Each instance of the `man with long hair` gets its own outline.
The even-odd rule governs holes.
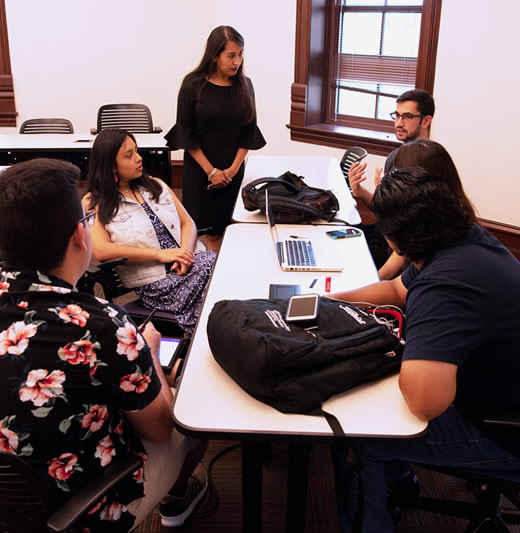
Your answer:
[[[400,389],[411,412],[421,419],[429,421],[427,437],[416,444],[354,443],[354,448],[361,460],[359,475],[363,483],[365,497],[363,532],[393,532],[393,524],[386,507],[387,487],[394,487],[398,479],[391,479],[388,463],[399,461],[454,466],[477,470],[520,470],[520,444],[483,428],[481,422],[484,414],[493,410],[520,410],[517,379],[520,368],[518,353],[520,338],[518,319],[520,311],[520,262],[494,237],[474,222],[472,212],[440,177],[419,167],[394,170],[384,178],[374,193],[372,205],[379,226],[391,248],[411,262],[400,277],[332,296],[348,301],[397,306],[406,310],[405,346],[399,380]],[[344,532],[351,531],[355,505],[355,491],[345,488],[355,482],[356,475],[340,451],[334,450],[339,486],[338,503]]]

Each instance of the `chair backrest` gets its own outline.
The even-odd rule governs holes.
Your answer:
[[[73,125],[69,120],[60,118],[39,118],[37,119],[30,119],[23,122],[20,128],[20,133],[23,134],[44,134],[43,133],[70,134],[74,133]]]
[[[154,128],[150,110],[145,104],[108,104],[100,107],[98,111],[97,122],[97,133],[108,128],[121,128],[127,130],[132,133],[151,133],[163,131],[160,128]]]
[[[358,147],[352,147],[346,150],[340,163],[340,166],[348,187],[350,191],[351,189],[350,184],[348,178],[348,174],[351,167],[353,163],[362,159],[367,156],[367,152],[364,148]]]
[[[46,525],[48,518],[54,509],[51,502],[52,490],[29,464],[21,458],[10,453],[0,452],[0,531],[7,531],[11,533],[25,533],[48,532]]]

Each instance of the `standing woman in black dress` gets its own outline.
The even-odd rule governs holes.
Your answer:
[[[178,97],[177,122],[165,137],[171,149],[184,149],[183,176],[183,204],[199,228],[210,228],[206,237],[207,248],[218,252],[225,227],[230,224],[233,207],[241,186],[244,173],[244,160],[248,151],[262,148],[266,143],[257,125],[254,92],[251,80],[243,74],[243,58],[244,40],[236,30],[229,26],[219,26],[210,33],[203,57],[198,67],[184,78]]]

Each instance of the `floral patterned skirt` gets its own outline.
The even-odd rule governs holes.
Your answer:
[[[178,323],[187,334],[192,334],[201,310],[202,302],[206,292],[216,256],[213,251],[206,251],[195,254],[195,260],[191,268],[186,274],[179,276],[175,271],[167,270],[166,277],[152,283],[136,288],[135,291],[145,306],[151,308],[173,313]]]

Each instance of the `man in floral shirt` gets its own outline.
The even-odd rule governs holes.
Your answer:
[[[35,467],[56,491],[57,501],[63,501],[111,463],[115,457],[132,452],[143,456],[145,466],[122,482],[90,510],[83,524],[92,531],[127,532],[138,524],[175,484],[173,494],[182,495],[188,488],[191,472],[202,455],[200,443],[182,436],[174,429],[170,412],[172,393],[158,362],[159,334],[150,323],[141,334],[123,310],[100,299],[76,291],[75,285],[91,260],[91,241],[88,220],[93,214],[85,216],[76,187],[79,170],[69,163],[47,159],[37,159],[12,166],[0,175],[0,256],[4,262],[0,275],[0,450],[21,456]],[[207,484],[204,480],[198,493],[191,495],[180,525],[203,496]]]

